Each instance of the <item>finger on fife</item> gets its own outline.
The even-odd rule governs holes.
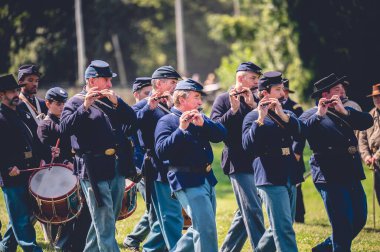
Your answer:
[[[259,105],[262,107],[265,107],[269,105],[270,103],[271,105],[271,101],[266,101],[268,102],[263,102]]]
[[[239,95],[247,92],[249,90],[242,90],[244,91],[237,92],[229,96],[235,96],[235,97]]]
[[[166,95],[162,95],[164,96],[159,96],[154,98],[155,101],[165,98],[168,98],[170,96]]]

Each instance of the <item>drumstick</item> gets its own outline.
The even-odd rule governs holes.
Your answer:
[[[20,174],[22,172],[28,172],[40,170],[50,168],[46,166],[46,167],[31,168],[29,169],[19,170]]]
[[[58,138],[56,143],[55,148],[59,148],[58,147],[60,143],[60,138]],[[52,157],[50,164],[52,164],[55,158],[55,157],[53,154]]]

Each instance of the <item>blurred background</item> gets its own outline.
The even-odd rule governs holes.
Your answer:
[[[184,76],[196,78],[201,82],[209,84],[219,83],[217,87],[224,91],[234,83],[235,70],[240,62],[253,61],[266,71],[279,70],[289,79],[291,88],[297,91],[296,101],[311,104],[309,96],[312,91],[312,84],[317,80],[333,72],[339,75],[347,75],[350,83],[348,94],[350,98],[356,101],[367,111],[371,106],[371,99],[365,98],[371,91],[371,85],[380,82],[380,11],[380,1],[370,0],[347,0],[343,1],[329,0],[314,1],[298,0],[218,0],[210,1],[194,0],[190,1],[174,0],[68,0],[62,1],[40,0],[1,0],[0,5],[0,74],[15,73],[21,64],[32,63],[40,65],[43,75],[39,88],[46,89],[52,86],[78,87],[83,85],[83,71],[92,59],[102,59],[109,62],[112,68],[119,76],[112,82],[121,88],[130,88],[135,76],[149,76],[160,65],[173,65]]]

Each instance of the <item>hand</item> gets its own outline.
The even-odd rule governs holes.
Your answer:
[[[324,103],[326,102],[324,101],[328,101],[327,100],[326,98],[321,98],[318,103],[318,109],[316,113],[318,116],[322,117],[326,115],[328,109],[328,105]]]
[[[159,92],[155,93],[154,93],[150,96],[149,96],[148,101],[149,109],[151,110],[155,110],[153,109],[157,108],[158,105],[160,101],[159,99],[156,99],[161,96],[161,93],[157,93]]]
[[[271,101],[270,103],[269,98],[264,97],[261,101],[260,99],[257,109],[258,109],[259,116],[257,120],[262,123],[264,122],[264,118],[267,116],[269,108],[271,107]]]
[[[72,162],[68,162],[66,165],[71,169],[73,170],[74,168],[74,166]]]
[[[274,108],[275,112],[281,119],[283,121],[286,123],[289,122],[290,116],[284,112],[282,106],[281,102],[277,99],[275,98],[271,98],[272,104],[271,104]]]
[[[56,147],[52,147],[51,149],[52,157],[56,158],[59,157],[60,153],[60,148]]]
[[[257,103],[254,100],[253,94],[251,90],[250,89],[246,87],[242,87],[242,91],[245,90],[247,91],[241,94],[244,99],[245,103],[253,109],[257,107]]]
[[[333,104],[331,105],[333,105],[335,110],[340,113],[344,115],[348,115],[348,111],[344,108],[343,104],[339,96],[337,95],[333,95],[331,99],[335,101],[331,103]]]
[[[115,106],[119,105],[118,104],[118,98],[114,91],[113,90],[105,89],[100,91],[100,94],[110,100],[114,105]]]
[[[165,104],[166,104],[168,108],[171,108],[174,104],[173,98],[170,92],[168,91],[164,91],[166,92],[162,93],[162,96],[164,96],[167,98],[162,98],[160,101]]]
[[[197,110],[192,110],[193,114],[192,121],[193,124],[197,126],[202,127],[204,123],[204,119],[201,113]]]
[[[16,176],[20,174],[20,171],[17,166],[12,166],[14,167],[10,167],[9,170],[10,170],[9,175],[13,177],[14,176]]]
[[[101,95],[99,91],[98,92],[98,87],[91,87],[86,94],[84,102],[84,106],[86,110],[93,104],[95,100],[99,98]]]
[[[179,128],[183,130],[186,130],[191,122],[192,121],[192,117],[191,115],[192,111],[186,111],[184,112],[183,112],[181,116],[179,122],[180,120]]]
[[[295,157],[297,161],[300,161],[301,157],[301,155],[299,154],[294,153]]]
[[[373,165],[375,160],[375,158],[371,156],[367,156],[365,159],[366,166],[367,165]]]
[[[239,92],[234,88],[232,88],[229,92],[229,99],[231,106],[231,110],[233,114],[236,114],[240,107],[240,102],[239,95],[235,95],[236,92]]]

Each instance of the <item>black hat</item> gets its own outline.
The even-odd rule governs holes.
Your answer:
[[[21,84],[19,85],[15,79],[12,74],[10,74],[6,75],[0,76],[0,91],[4,91],[17,89],[22,87],[26,85],[27,84]]]
[[[152,75],[152,79],[182,79],[182,78],[176,70],[171,66],[162,66],[155,70]]]
[[[31,75],[35,75],[39,77],[41,76],[41,73],[39,71],[39,66],[35,65],[22,65],[18,70],[18,82],[26,76]]]
[[[65,102],[68,98],[68,93],[63,89],[59,87],[54,87],[50,89],[46,92],[45,99],[48,100],[52,100],[60,102]]]
[[[294,91],[289,89],[289,80],[285,78],[283,78],[283,80],[282,80],[284,85],[284,89],[288,91],[290,93],[296,93]]]
[[[189,79],[179,81],[176,86],[175,89],[176,90],[182,90],[193,91],[201,93],[202,95],[206,95],[203,91],[203,86],[199,83],[189,78]]]
[[[153,85],[151,83],[151,78],[149,77],[138,77],[138,79],[137,77],[133,83],[132,93],[133,91],[133,93],[143,88],[144,87]]]
[[[237,69],[236,72],[243,71],[253,72],[259,74],[257,75],[262,75],[262,69],[258,66],[251,62],[244,62],[240,64]]]
[[[333,87],[339,84],[346,86],[347,84],[342,81],[347,78],[346,76],[340,77],[338,77],[333,73],[328,76],[323,78],[315,83],[314,84],[314,91],[311,96],[313,98],[317,97],[318,96],[323,92],[327,91]]]
[[[259,91],[260,91],[268,89],[272,86],[280,84],[283,84],[282,73],[280,72],[275,71],[271,71],[269,72],[265,72],[261,78],[260,77],[258,87]]]
[[[85,71],[85,79],[103,77],[115,77],[118,75],[117,74],[112,72],[108,63],[104,61],[100,60],[93,60],[90,65],[89,65]]]

